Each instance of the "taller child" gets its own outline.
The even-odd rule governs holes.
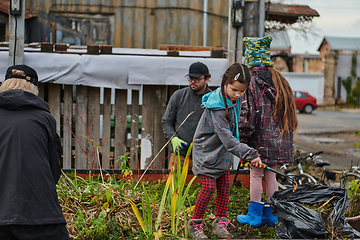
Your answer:
[[[246,66],[238,63],[233,63],[226,71],[223,75],[221,86],[215,91],[204,95],[202,102],[205,109],[196,130],[193,141],[193,171],[196,176],[201,178],[202,183],[201,190],[197,198],[192,218],[189,225],[189,233],[190,237],[196,239],[203,238],[207,238],[203,231],[204,215],[209,202],[216,189],[217,191],[216,205],[215,214],[216,218],[212,226],[212,232],[220,238],[231,238],[232,236],[227,230],[227,225],[231,222],[227,218],[227,213],[230,191],[230,168],[232,164],[232,154],[246,161],[251,161],[251,166],[258,167],[262,164],[257,151],[245,144],[239,142],[238,121],[238,116],[240,108],[240,98],[245,92],[249,85],[251,77],[249,70]]]
[[[294,154],[293,135],[298,125],[293,93],[289,84],[279,71],[275,69],[270,57],[270,46],[272,39],[271,35],[263,38],[249,37],[243,39],[246,48],[245,53],[245,63],[251,70],[252,77],[250,85],[243,102],[240,117],[240,139],[252,147],[258,150],[262,161],[270,167],[275,168],[277,164],[282,164],[286,162],[292,162],[294,158]],[[256,227],[262,225],[268,225],[273,226],[278,220],[271,212],[269,204],[270,198],[278,188],[275,173],[259,168],[250,167],[250,199],[248,213],[247,215],[240,215],[236,218],[241,223]],[[261,202],[262,188],[262,182],[263,178],[266,184],[267,203]]]

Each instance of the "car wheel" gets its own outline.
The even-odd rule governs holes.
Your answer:
[[[314,108],[312,105],[308,104],[306,106],[305,104],[303,111],[308,114],[313,113],[311,112],[315,109]]]

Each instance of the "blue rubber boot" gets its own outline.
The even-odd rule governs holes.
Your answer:
[[[262,225],[261,216],[263,210],[264,204],[263,202],[256,202],[250,201],[249,203],[249,207],[247,215],[239,215],[238,214],[237,219],[240,223],[247,224],[253,227],[258,227]]]
[[[278,218],[274,215],[273,215],[271,211],[273,209],[271,208],[269,203],[265,202],[264,205],[263,210],[263,214],[261,219],[262,225],[273,226],[278,222]]]

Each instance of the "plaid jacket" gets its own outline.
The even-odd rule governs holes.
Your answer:
[[[252,77],[251,82],[247,92],[248,96],[244,95],[239,121],[240,142],[246,143],[259,151],[261,160],[266,164],[281,164],[285,162],[293,162],[294,156],[293,131],[285,131],[283,135],[279,137],[282,129],[278,120],[272,117],[272,113],[276,92],[275,88],[272,85],[272,81],[270,73],[266,67],[254,67],[251,69]],[[250,117],[247,121],[248,111],[250,111]]]

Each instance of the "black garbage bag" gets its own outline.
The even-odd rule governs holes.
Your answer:
[[[277,237],[280,239],[308,239],[341,238],[351,238],[360,237],[360,233],[353,229],[348,223],[344,215],[347,208],[349,200],[345,189],[321,185],[300,185],[294,192],[292,188],[276,192],[272,195],[271,200],[272,213],[280,219],[282,219],[280,226],[276,230]],[[331,199],[328,204],[332,204],[333,208],[326,221],[328,227],[324,227],[324,221],[319,213],[302,205],[303,203],[310,206],[327,201]]]

